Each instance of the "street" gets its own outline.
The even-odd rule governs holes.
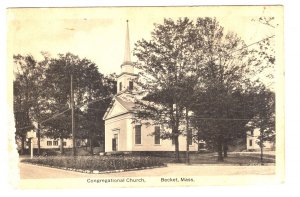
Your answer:
[[[98,174],[90,174],[64,170],[34,165],[20,162],[19,166],[20,168],[20,179],[50,179],[73,178],[108,178],[117,177],[144,177],[167,176],[211,176],[234,175],[275,175],[275,166],[243,166],[221,165],[196,165],[174,164],[170,164],[166,167],[150,169],[142,170],[120,172],[116,173]]]

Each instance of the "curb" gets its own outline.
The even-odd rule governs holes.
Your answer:
[[[22,162],[24,163],[32,165],[47,167],[52,168],[59,169],[63,170],[70,171],[78,172],[88,174],[101,174],[116,173],[128,171],[132,171],[143,170],[147,169],[160,168],[167,167],[167,165],[165,164],[161,166],[142,167],[140,168],[125,169],[113,170],[100,171],[98,170],[86,170],[74,168],[70,168],[64,167],[54,166],[42,164],[39,164],[27,162]]]

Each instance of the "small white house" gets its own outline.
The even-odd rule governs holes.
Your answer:
[[[247,131],[247,141],[246,148],[247,146],[247,151],[260,151],[260,147],[258,143],[258,138],[260,134],[260,132],[258,128],[255,129],[251,131]],[[274,150],[275,148],[274,143],[272,143],[267,141],[265,142],[264,143],[264,149],[267,150]]]
[[[105,152],[113,152],[117,151],[128,152],[134,152],[173,151],[175,150],[174,144],[172,140],[164,140],[160,139],[159,134],[162,128],[161,125],[152,125],[147,127],[146,125],[133,123],[134,113],[134,104],[131,93],[134,89],[135,85],[133,81],[137,76],[134,72],[134,68],[131,61],[130,55],[128,22],[127,27],[125,45],[125,54],[123,63],[121,66],[121,73],[117,77],[117,95],[113,99],[111,106],[107,110],[103,118],[105,122]],[[185,136],[179,136],[179,151],[185,151],[187,142]],[[197,151],[199,146],[190,140],[190,151]],[[155,132],[158,135],[151,135]]]
[[[61,140],[57,139],[45,138],[41,138],[40,141],[40,148],[45,149],[47,149],[60,148],[61,144]],[[73,143],[72,139],[64,139],[63,142],[63,147],[66,148],[71,148],[73,147]],[[33,138],[33,148],[38,148],[38,140],[37,138]]]

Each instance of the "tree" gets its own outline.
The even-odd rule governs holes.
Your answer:
[[[263,154],[264,142],[268,141],[271,142],[275,143],[275,96],[274,92],[271,91],[266,88],[265,85],[261,84],[261,86],[260,90],[254,98],[254,107],[255,115],[253,119],[251,120],[247,126],[252,130],[257,129],[259,129],[260,134],[259,135],[256,142],[259,145],[261,154],[260,155],[261,164],[263,165]]]
[[[74,137],[79,138],[87,138],[91,139],[95,136],[99,136],[103,122],[100,121],[102,116],[98,117],[94,116],[103,114],[103,108],[102,112],[94,115],[89,111],[89,106],[100,107],[104,107],[108,105],[113,94],[114,87],[110,79],[100,74],[95,64],[86,58],[82,59],[70,53],[65,54],[59,54],[57,58],[53,58],[49,60],[48,68],[45,74],[46,77],[43,84],[47,89],[47,94],[45,95],[48,115],[50,117],[57,113],[64,112],[64,113],[59,114],[59,117],[53,117],[42,124],[46,126],[45,133],[46,136],[54,138],[59,138],[62,142],[64,138],[69,138],[71,135],[71,128],[70,99],[71,92],[70,89],[71,79],[70,75],[73,75],[73,80],[72,84],[74,89],[75,115],[76,122],[75,127],[76,132]],[[99,121],[99,124],[93,125],[88,124],[87,121],[91,121],[91,115],[95,121],[96,117]],[[63,152],[63,146],[61,146],[61,152]]]
[[[196,25],[200,38],[198,39],[202,45],[199,51],[200,56],[204,61],[201,62],[202,66],[199,73],[202,82],[198,89],[198,100],[194,109],[194,116],[193,120],[194,126],[199,129],[199,136],[208,142],[216,144],[218,151],[218,160],[223,162],[223,156],[227,157],[228,143],[232,140],[244,136],[246,128],[248,122],[254,118],[255,114],[255,102],[252,101],[257,95],[257,93],[260,89],[259,85],[260,83],[257,77],[270,65],[264,64],[263,59],[259,57],[264,54],[254,48],[250,49],[245,44],[242,39],[233,33],[224,34],[223,29],[215,19],[209,18],[198,18]],[[265,39],[257,43],[261,46],[266,41]]]
[[[110,104],[113,97],[117,91],[117,87],[115,77],[115,73],[110,75],[103,78],[103,87],[99,87],[94,89],[97,96],[91,102],[87,104],[82,112],[81,120],[79,120],[81,126],[80,130],[81,138],[89,139],[89,143],[90,153],[93,154],[93,147],[96,146],[104,145],[105,134],[104,121],[102,118]]]
[[[171,19],[165,19],[163,25],[156,25],[150,41],[142,40],[135,45],[135,54],[138,59],[137,66],[141,71],[138,83],[140,90],[138,95],[143,98],[137,101],[137,117],[151,124],[165,125],[161,137],[165,139],[175,139],[175,149],[178,159],[178,136],[183,134],[183,129],[180,125],[191,122],[193,127],[198,128],[200,137],[218,146],[218,160],[223,162],[223,155],[227,157],[228,145],[233,139],[245,136],[246,125],[255,115],[254,105],[252,97],[255,97],[261,83],[259,77],[271,65],[266,63],[265,53],[261,51],[269,43],[267,38],[257,42],[255,47],[249,48],[239,36],[232,32],[224,34],[224,29],[215,18],[197,18],[195,23],[186,18],[179,19],[175,22]],[[273,61],[273,57],[269,56],[268,61]],[[189,117],[188,113],[193,111],[193,115]]]
[[[43,75],[45,68],[45,64],[37,62],[31,55],[21,56],[23,55],[14,55],[13,57],[15,66],[14,69],[15,78],[13,83],[14,95],[14,110],[16,126],[16,138],[19,138],[21,141],[21,154],[25,153],[24,152],[24,147],[26,136],[26,132],[30,130],[34,129],[33,122],[37,122],[40,118],[41,113],[38,112],[41,107],[39,100],[41,97],[43,91],[44,91],[41,85],[41,81],[43,80]],[[40,139],[38,134],[38,154],[40,151]]]
[[[151,40],[147,41],[143,39],[139,41],[135,44],[134,54],[138,59],[136,67],[141,70],[139,78],[137,82],[138,88],[137,97],[143,99],[136,99],[137,120],[142,120],[144,124],[162,125],[161,138],[174,140],[176,161],[179,161],[179,143],[178,138],[185,129],[179,126],[184,123],[185,117],[184,109],[186,102],[183,98],[186,98],[185,82],[186,74],[191,72],[192,58],[194,47],[194,41],[195,33],[193,23],[187,18],[179,19],[176,22],[171,19],[165,19],[163,24],[155,24]]]

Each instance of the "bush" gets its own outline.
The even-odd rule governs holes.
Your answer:
[[[47,165],[56,167],[71,168],[86,170],[110,171],[113,170],[127,170],[137,168],[157,166],[163,166],[164,164],[157,158],[146,157],[130,156],[125,156],[88,156],[66,157],[41,157],[30,159],[25,159],[21,162],[35,163],[33,164]]]

